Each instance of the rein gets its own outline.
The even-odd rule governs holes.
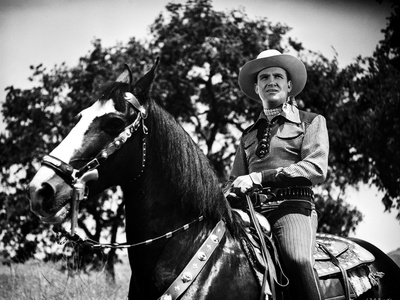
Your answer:
[[[124,243],[113,243],[109,244],[101,243],[91,239],[82,239],[79,235],[70,233],[60,226],[53,229],[59,236],[61,238],[66,238],[66,239],[80,244],[84,244],[88,245],[94,249],[100,249],[109,248],[120,249],[131,248],[141,246],[147,246],[154,242],[164,239],[169,239],[177,234],[187,230],[195,224],[203,221],[204,217],[205,216],[201,216],[196,219],[174,230],[157,237],[144,241],[132,244]],[[64,241],[59,242],[64,244]]]

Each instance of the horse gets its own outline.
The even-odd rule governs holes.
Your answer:
[[[73,183],[83,183],[83,191],[88,190],[93,196],[110,187],[120,185],[124,198],[128,254],[132,273],[129,288],[129,299],[259,299],[263,292],[259,280],[242,241],[246,235],[242,220],[234,212],[224,196],[218,179],[207,158],[183,127],[150,96],[151,87],[156,75],[158,60],[153,67],[137,81],[133,82],[131,70],[127,66],[116,81],[106,86],[100,98],[78,115],[79,120],[64,140],[47,156],[29,185],[31,210],[45,223],[59,224],[74,216],[77,205],[72,199],[78,189]],[[394,290],[400,279],[400,272],[388,260],[386,254],[373,250],[376,258],[372,268],[386,273],[377,286],[359,299],[398,299],[399,293]]]

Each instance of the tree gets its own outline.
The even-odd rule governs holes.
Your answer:
[[[250,120],[256,117],[261,109],[259,103],[247,101],[245,97],[240,91],[237,82],[239,67],[266,48],[274,48],[283,50],[282,39],[289,28],[280,24],[274,26],[265,19],[251,20],[243,10],[236,10],[226,13],[213,11],[210,0],[198,0],[180,4],[171,3],[166,6],[168,15],[160,15],[151,27],[151,32],[155,38],[151,43],[152,51],[160,54],[161,60],[159,70],[163,75],[155,89],[163,91],[154,95],[180,122],[190,125],[199,144],[212,162],[221,180],[226,180],[227,173],[233,154],[232,147],[238,138],[231,131],[242,132]]]
[[[388,27],[382,31],[386,36],[378,45],[372,57],[358,57],[356,63],[349,66],[342,72],[346,94],[345,101],[339,105],[333,115],[338,121],[337,125],[341,127],[340,134],[336,138],[344,144],[335,143],[336,148],[332,149],[335,158],[334,165],[339,168],[335,172],[339,182],[342,176],[342,185],[356,185],[359,181],[375,185],[385,193],[382,201],[387,211],[393,208],[400,210],[400,157],[398,153],[400,146],[400,137],[398,133],[400,129],[400,33],[400,5],[393,3],[393,11],[388,20]],[[400,221],[400,213],[396,216]]]
[[[323,185],[328,194],[320,199],[324,199],[334,205],[341,206],[343,214],[339,216],[337,222],[332,221],[329,230],[338,234],[347,235],[362,219],[361,214],[343,202],[345,194],[341,192],[338,200],[333,201],[331,183],[344,189],[343,181],[342,170],[347,169],[345,165],[338,166],[335,162],[342,151],[347,152],[346,144],[340,139],[341,130],[333,113],[347,98],[347,91],[344,85],[346,81],[346,73],[340,72],[336,59],[331,61],[321,55],[305,50],[301,44],[289,38],[286,44],[284,37],[291,28],[281,24],[273,25],[266,18],[251,20],[243,10],[234,10],[226,14],[212,10],[211,2],[206,0],[189,1],[185,4],[167,4],[168,16],[160,15],[150,29],[155,39],[151,44],[153,51],[161,54],[160,73],[164,75],[156,89],[164,92],[156,93],[160,102],[177,118],[191,128],[195,137],[209,158],[222,181],[226,181],[235,151],[231,146],[237,144],[239,135],[258,115],[261,109],[261,104],[247,99],[240,91],[237,81],[239,69],[244,63],[254,58],[262,51],[268,48],[273,48],[283,51],[297,51],[307,65],[308,73],[308,81],[305,89],[299,96],[302,108],[318,112],[326,116],[333,146],[339,148],[330,159],[330,179]],[[344,215],[348,220],[347,228],[337,225],[335,229],[333,224],[340,224]],[[325,211],[323,201],[318,201],[320,212]],[[320,230],[328,228],[321,222]]]
[[[99,97],[100,88],[123,68],[124,62],[135,66],[135,76],[139,77],[143,73],[149,57],[144,47],[133,38],[125,45],[119,45],[109,48],[103,48],[99,39],[93,42],[93,50],[81,59],[76,67],[68,68],[64,63],[48,71],[41,65],[31,67],[33,74],[30,79],[38,85],[30,90],[23,90],[12,87],[7,87],[7,95],[2,111],[7,126],[6,132],[0,135],[0,158],[2,189],[0,193],[1,219],[0,224],[2,241],[1,245],[7,255],[12,255],[14,260],[23,262],[39,250],[45,255],[45,259],[57,258],[49,245],[54,244],[57,238],[47,225],[40,223],[38,218],[30,212],[26,191],[26,187],[36,171],[42,157],[50,152],[66,135],[74,124],[75,116]],[[88,201],[81,211],[79,225],[89,238],[98,240],[108,231],[110,242],[115,242],[118,228],[123,224],[123,209],[121,197],[106,192],[101,195]],[[104,253],[98,250],[82,249],[77,246],[78,258],[71,257],[70,262],[76,267],[84,269],[90,266],[99,268],[104,258]],[[116,258],[115,249],[111,249],[106,256],[108,272],[113,276],[113,266]],[[41,249],[33,248],[32,245],[41,245]],[[117,209],[110,209],[114,205]],[[89,218],[93,222],[86,222]]]
[[[343,194],[334,202],[333,185],[342,186],[350,174],[342,156],[350,151],[342,139],[348,137],[336,125],[342,116],[333,114],[345,105],[349,90],[345,84],[350,75],[339,70],[335,60],[331,61],[322,56],[305,50],[301,44],[285,37],[291,28],[278,23],[274,25],[265,18],[254,20],[250,19],[243,10],[234,10],[226,13],[213,11],[210,0],[191,0],[184,4],[169,3],[166,7],[168,12],[159,16],[151,27],[152,38],[147,46],[132,39],[126,44],[104,49],[99,40],[94,41],[92,51],[81,58],[77,66],[70,68],[63,64],[49,71],[42,66],[32,67],[32,79],[37,83],[37,87],[27,90],[10,87],[2,110],[7,125],[6,132],[0,135],[0,153],[1,179],[4,187],[0,194],[0,203],[2,248],[11,247],[15,252],[31,255],[36,251],[25,237],[31,233],[33,242],[48,245],[56,239],[47,226],[43,224],[30,212],[25,190],[43,155],[48,153],[62,140],[73,124],[74,116],[99,96],[100,87],[118,75],[124,62],[133,67],[136,77],[144,72],[157,55],[161,58],[158,77],[153,90],[153,97],[169,111],[189,131],[208,156],[222,182],[226,180],[239,135],[261,111],[260,103],[247,100],[240,91],[237,82],[239,68],[247,61],[256,57],[258,53],[267,48],[274,48],[284,52],[288,50],[296,52],[306,60],[309,77],[307,87],[299,97],[299,104],[304,103],[304,108],[323,113],[327,117],[333,151],[330,158],[331,166],[327,183],[321,188],[327,191],[317,196],[322,208],[329,201],[329,214],[339,205],[343,206],[336,218],[348,220],[344,225],[330,215],[331,223],[320,229],[346,235],[355,227],[361,216],[356,213],[354,218],[350,217],[355,211],[343,203]],[[118,227],[123,224],[123,213],[121,197],[108,191],[98,197],[88,200],[82,210],[79,225],[89,237],[98,240],[104,232],[108,233],[107,240],[115,241]],[[81,251],[80,267],[87,265],[87,258],[93,258],[90,262],[96,266],[101,259],[102,252],[88,252]],[[117,254],[112,249],[108,254],[110,273]],[[44,250],[48,258],[52,250]],[[88,222],[89,218],[93,220],[93,227]]]

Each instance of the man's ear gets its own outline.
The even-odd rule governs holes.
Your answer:
[[[288,91],[290,92],[292,89],[292,82],[290,79],[288,82]]]
[[[256,94],[259,94],[258,84],[256,83],[254,83],[254,89]]]

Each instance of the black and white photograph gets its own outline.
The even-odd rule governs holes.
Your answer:
[[[0,300],[56,299],[211,300],[229,299],[296,300],[331,299],[400,300],[400,4],[393,0],[89,0],[0,0]]]

